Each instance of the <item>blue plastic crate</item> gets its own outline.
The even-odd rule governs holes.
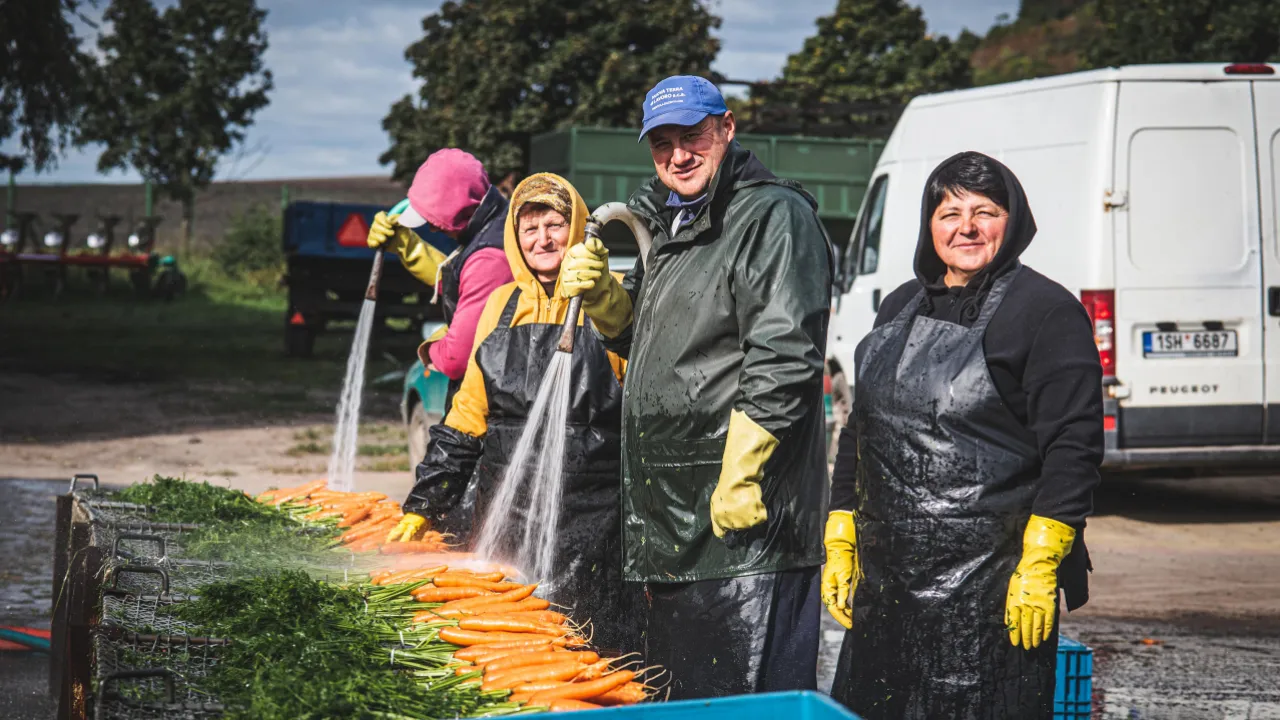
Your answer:
[[[1054,705],[1054,720],[1087,720],[1091,717],[1092,677],[1092,651],[1089,647],[1068,638],[1059,636]]]
[[[634,706],[602,709],[585,716],[578,713],[553,713],[537,716],[541,718],[591,718],[627,720],[772,720],[776,718],[791,720],[858,720],[858,717],[825,695],[814,692],[804,691],[743,695],[707,700],[692,700],[658,703],[648,703]]]

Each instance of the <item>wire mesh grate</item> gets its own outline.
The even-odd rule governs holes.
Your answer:
[[[170,610],[173,605],[186,599],[184,595],[140,595],[105,592],[102,601],[102,624],[133,632],[155,634],[188,634],[194,627],[190,624],[179,620],[172,616]]]

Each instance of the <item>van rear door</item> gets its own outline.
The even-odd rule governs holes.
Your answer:
[[[1114,188],[1110,206],[1114,207],[1117,377],[1131,392],[1119,411],[1119,443],[1123,448],[1254,444],[1263,441],[1263,298],[1256,140],[1250,81],[1212,82],[1126,81],[1121,84],[1117,117]]]
[[[1280,445],[1280,226],[1280,105],[1280,80],[1260,80],[1252,82],[1254,98],[1261,193],[1261,221],[1263,280],[1266,290],[1264,324],[1266,407],[1266,443]]]

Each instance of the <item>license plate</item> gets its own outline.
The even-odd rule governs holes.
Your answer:
[[[1184,358],[1191,357],[1234,357],[1238,355],[1237,333],[1233,330],[1215,331],[1171,332],[1143,332],[1143,345],[1144,357]]]

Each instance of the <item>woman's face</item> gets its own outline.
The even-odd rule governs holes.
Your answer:
[[[933,213],[930,226],[935,251],[948,269],[945,282],[949,286],[962,285],[992,261],[1002,244],[1009,213],[985,195],[963,192],[956,195],[948,192]]]
[[[569,224],[567,219],[560,213],[544,205],[532,204],[521,209],[518,216],[517,235],[524,260],[530,269],[541,282],[553,282],[557,279],[564,251],[569,239]]]

